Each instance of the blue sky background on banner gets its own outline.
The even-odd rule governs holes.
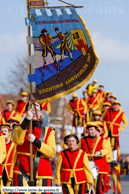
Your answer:
[[[110,0],[106,1],[102,0],[82,0],[78,1],[72,0],[67,1],[76,5],[84,5],[84,9],[76,9],[78,14],[82,16],[91,34],[95,48],[100,60],[98,65],[91,79],[87,84],[92,82],[93,79],[97,79],[99,84],[104,83],[106,91],[111,90],[113,94],[117,95],[117,99],[122,102],[122,107],[129,121],[129,88],[128,90],[129,77],[129,24],[128,20],[129,16],[129,0],[120,1],[122,0]],[[14,62],[17,57],[21,58],[27,54],[27,47],[26,40],[27,30],[25,24],[24,18],[26,17],[26,0],[12,0],[8,1],[1,1],[0,12],[0,24],[1,28],[0,33],[0,69],[1,67],[0,76],[1,80],[6,82],[5,77],[9,72],[11,67],[14,66]],[[129,137],[129,124],[124,131],[120,135],[120,147],[122,152],[129,152],[129,145],[128,141]],[[64,5],[61,3],[56,0],[48,0],[49,5],[53,6],[58,5]],[[80,97],[82,97],[82,90],[86,87],[84,86],[77,91]],[[0,88],[1,93],[5,93],[6,91],[1,85]],[[71,95],[67,96],[70,100]],[[47,13],[51,14],[49,10]],[[67,9],[68,13],[71,12]]]
[[[39,38],[43,29],[46,29],[48,34],[49,34],[53,37],[57,37],[57,33],[55,31],[55,27],[58,27],[60,32],[64,34],[66,34],[66,32],[71,33],[71,31],[69,30],[82,29],[85,35],[87,41],[88,47],[89,49],[91,46],[91,44],[88,36],[84,26],[79,16],[74,8],[70,8],[71,14],[66,14],[68,13],[64,10],[66,9],[61,9],[62,14],[60,14],[58,15],[57,11],[54,9],[50,9],[51,15],[52,16],[47,15],[47,13],[44,8],[37,12],[37,15],[34,9],[31,9],[30,12],[31,16],[34,16],[34,23],[31,19],[32,30],[33,30],[32,34],[34,38]],[[46,69],[44,69],[44,76],[43,80],[45,81],[54,75],[56,75],[56,69],[50,64],[46,65],[48,66],[51,71],[51,72]],[[41,84],[42,82],[42,72],[41,68],[36,68],[35,71],[35,77],[36,85]],[[71,64],[71,62],[69,58],[65,58],[61,64],[60,72],[61,71],[65,68]],[[73,59],[76,60],[82,53],[78,50],[72,50]],[[55,53],[61,55],[61,50],[60,48],[56,49],[54,49],[55,44],[57,45],[60,40],[58,42],[56,41],[53,45],[52,43],[53,50]],[[53,21],[57,23],[53,24],[46,24],[42,25],[37,22],[46,22]],[[62,23],[59,21],[63,21],[68,19],[72,21],[75,20],[77,21],[71,22]],[[67,51],[65,55],[69,56],[69,53],[68,55]],[[57,64],[60,65],[60,63],[58,60]],[[43,49],[42,49],[38,51],[43,51]],[[40,16],[39,14],[40,12]]]
[[[38,14],[36,14],[35,22],[38,21],[58,21],[70,19],[75,19],[79,20],[79,22],[65,23],[65,26],[63,24],[63,23],[52,24],[48,25],[49,24],[44,24],[43,27],[40,25],[35,25],[35,23],[31,22],[32,27],[33,31],[33,36],[38,37],[39,37],[43,28],[48,30],[48,32],[52,37],[57,36],[57,34],[54,29],[56,28],[54,27],[58,27],[59,29],[62,33],[66,33],[68,31],[76,29],[83,29],[85,35],[87,40],[88,45],[88,49],[91,45],[88,36],[82,23],[79,17],[76,12],[72,7],[70,10],[72,14],[68,14],[63,12],[61,15],[58,15],[55,9],[51,9],[50,11],[52,15],[52,16],[47,15],[47,12],[42,15],[38,16]],[[30,10],[30,13],[33,17],[33,10]],[[67,27],[65,27],[66,26],[67,24]],[[50,29],[49,27],[50,26]]]

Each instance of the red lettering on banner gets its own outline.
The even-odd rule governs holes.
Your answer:
[[[44,6],[44,1],[30,1],[30,6]]]
[[[69,20],[69,19],[65,20],[62,20],[58,21],[60,20],[56,21],[39,21],[35,22],[35,25],[40,24],[38,25],[47,24],[51,24],[64,23],[77,22],[79,22],[79,20],[73,19]]]

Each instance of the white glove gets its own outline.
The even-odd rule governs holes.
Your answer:
[[[26,116],[27,119],[30,120],[33,118],[33,109],[29,109],[31,110],[27,111]]]
[[[36,138],[34,134],[28,134],[28,139],[32,144],[34,142],[35,138]]]

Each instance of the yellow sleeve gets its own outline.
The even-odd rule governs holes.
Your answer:
[[[86,104],[82,98],[81,100],[82,105],[84,108],[84,113],[87,113],[87,108]]]
[[[47,103],[47,108],[46,112],[48,115],[51,111],[51,109],[50,102]]]
[[[67,110],[71,113],[73,113],[73,110],[71,108],[70,101],[67,105]]]
[[[17,107],[17,100],[16,102],[13,109],[14,110],[16,111]]]
[[[103,121],[104,120],[106,115],[107,109],[103,112],[102,117]]]
[[[23,129],[19,126],[15,126],[14,129],[13,134],[13,138],[12,138],[15,144],[20,145],[22,145],[24,143],[25,133],[26,135],[26,130],[21,130]]]
[[[47,140],[47,144],[46,144],[42,142],[41,141],[41,145],[40,149],[37,150],[42,153],[46,158],[53,158],[56,152],[55,136],[55,131],[53,130],[52,130]]]
[[[81,140],[80,140],[78,145],[78,149],[81,149]]]
[[[125,127],[126,127],[128,123],[127,119],[125,115],[125,113],[123,113],[122,118],[123,123],[120,127],[120,131],[123,131]]]
[[[65,36],[62,32],[61,35],[63,38],[63,40],[65,40]]]
[[[113,158],[112,151],[111,143],[110,142],[110,138],[106,139],[110,153],[109,151],[109,154],[106,155],[106,160],[108,163],[112,162]]]
[[[105,156],[110,153],[109,149],[109,145],[106,139],[103,139],[102,149],[99,151],[101,151],[101,155],[104,156]]]
[[[4,135],[1,135],[0,138],[0,164],[3,162],[6,156],[6,147]]]
[[[60,179],[61,174],[62,162],[62,157],[60,153],[59,152],[58,160],[56,166],[54,178],[54,184],[61,184],[61,177]]]
[[[84,169],[86,175],[87,183],[93,183],[93,179],[92,174],[90,168],[89,161],[87,156],[85,152],[84,155],[83,161]]]
[[[108,132],[106,122],[104,122],[104,137],[107,137],[108,136]]]
[[[17,160],[17,153],[16,149],[16,145],[15,143],[14,147],[12,160],[11,165],[10,172],[10,176],[9,176],[12,180],[13,176],[13,169],[15,164]]]
[[[40,43],[43,45],[44,44],[43,39],[40,35]]]
[[[4,117],[2,115],[2,124],[5,124],[6,123]]]
[[[52,37],[49,33],[49,37],[51,41],[52,44]]]
[[[95,110],[98,110],[100,107],[100,101],[99,96],[97,100],[97,105],[95,106]]]

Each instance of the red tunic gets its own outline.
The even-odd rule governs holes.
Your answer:
[[[16,112],[20,113],[21,116],[23,117],[23,116],[26,112],[25,108],[27,103],[28,103],[28,101],[24,102],[23,102],[20,100],[19,100],[15,103],[17,103],[15,108]]]
[[[1,113],[3,118],[4,118],[6,123],[8,123],[8,120],[12,117],[14,117],[17,113],[17,112],[13,110],[9,112],[8,110],[3,110]]]
[[[107,109],[106,114],[104,120],[106,123],[108,131],[112,130],[111,131],[111,135],[114,136],[118,136],[119,134],[118,135],[118,130],[120,126],[121,120],[122,122],[123,111],[119,110],[120,111],[113,111],[113,109]]]
[[[30,143],[29,143],[27,135],[25,135],[25,139],[23,144],[21,145],[17,145],[17,152],[19,161],[22,167],[26,173],[30,173]],[[46,177],[52,177],[52,171],[51,164],[48,158],[47,158],[42,154],[41,154],[39,163],[37,171],[37,176]],[[41,130],[42,129],[35,126],[34,129],[33,133],[36,137],[36,138],[40,139]],[[44,143],[47,144],[47,140],[51,132],[51,128],[49,126],[47,133]],[[33,145],[33,153],[35,154],[37,150],[37,146]],[[18,167],[15,164],[14,170],[15,170],[19,171]],[[27,129],[28,134],[31,132],[29,131],[31,130]]]
[[[87,101],[88,109],[89,111],[89,108],[93,108],[98,105],[98,101],[99,97],[97,94],[96,97],[93,97],[92,94],[89,98],[88,103]]]
[[[7,144],[6,145],[6,150],[7,154],[6,152],[6,157],[3,162],[3,170],[5,167],[5,169],[7,176],[8,180],[10,177],[10,171],[12,159],[13,155],[14,145],[13,141],[11,141]]]
[[[81,139],[81,149],[87,153],[88,154],[94,154],[98,151],[102,150],[103,148],[103,137],[99,137],[97,138],[101,138],[100,139],[97,144],[95,148],[94,153],[90,153],[91,149],[93,144],[96,139],[94,136],[94,138],[87,136]],[[95,163],[97,167],[98,165],[99,171],[99,173],[106,174],[107,174],[107,165],[106,158],[105,156],[99,157],[94,157],[93,155],[92,159]],[[89,158],[90,160],[90,156],[88,156]]]
[[[50,46],[50,39],[49,34],[43,35],[43,34],[39,37],[42,37],[44,44],[45,42],[47,46]]]
[[[68,182],[70,177],[71,171],[70,165],[63,151],[61,152],[62,160],[62,165],[61,176],[61,180],[62,184],[64,182]],[[83,162],[84,152],[82,152],[80,156],[75,169],[76,169],[75,172],[75,176],[78,183],[80,182],[84,182],[86,181],[86,177],[83,167]],[[79,149],[75,150],[76,151],[71,151],[68,149],[65,150],[68,157],[70,161],[72,169],[73,169],[75,162],[79,153]]]
[[[79,98],[76,99],[78,100],[70,100],[70,104],[72,109],[75,115],[77,113],[80,115],[78,116],[83,116],[84,108],[81,102],[81,99]]]
[[[102,103],[105,99],[105,91],[100,91],[100,89],[98,93],[100,94],[100,99]]]

